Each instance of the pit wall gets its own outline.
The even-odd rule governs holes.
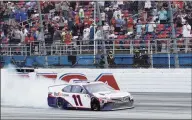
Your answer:
[[[49,66],[70,66],[73,64],[68,60],[68,56],[27,56],[0,56],[1,64],[2,62],[5,66],[6,65],[10,64],[12,60],[13,60],[20,63],[22,60],[21,66],[30,67],[37,66],[42,67],[46,65],[46,64]],[[167,54],[153,54],[153,67],[156,68],[169,68],[169,63],[171,68],[174,68],[174,63],[175,65],[174,58],[174,54],[170,54],[170,61],[169,59],[169,55]],[[114,56],[115,58],[115,63],[118,65],[124,65],[130,68],[132,67],[133,61],[133,55],[127,54],[128,55],[123,54],[119,54]],[[94,56],[92,55],[77,55],[76,60],[79,63],[76,65],[84,66],[92,68],[95,68],[94,63]],[[180,68],[192,68],[192,54],[179,54],[179,62]],[[101,58],[99,57],[101,56],[96,56],[97,59]]]
[[[86,77],[88,80],[92,81],[99,80],[102,76],[106,76],[102,79],[105,79],[110,78],[107,82],[111,81],[111,76],[113,76],[121,90],[132,92],[172,92],[191,93],[191,69],[37,69],[34,71],[38,74],[52,74],[57,75],[56,81],[57,80],[61,80],[64,76],[74,74],[79,74]]]

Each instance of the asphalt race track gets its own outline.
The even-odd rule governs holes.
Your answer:
[[[135,108],[133,109],[122,110],[116,111],[101,111],[97,112],[93,111],[89,111],[67,110],[61,110],[53,108],[40,108],[11,106],[2,104],[1,107],[1,119],[65,119],[69,120],[72,119],[82,119],[86,120],[87,119],[91,120],[98,119],[102,120],[109,119],[119,120],[120,119],[129,119],[133,120],[140,119],[149,119],[153,120],[158,119],[191,119],[191,94],[189,93],[132,93],[133,96],[135,100]]]

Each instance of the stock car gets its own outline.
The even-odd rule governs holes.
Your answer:
[[[49,107],[55,107],[61,109],[72,109],[91,110],[95,111],[106,110],[116,110],[123,109],[134,108],[134,100],[130,93],[129,92],[125,92],[118,90],[113,89],[113,88],[106,84],[102,82],[81,82],[79,83],[71,83],[58,85],[50,86],[49,85],[48,90],[49,90],[47,99]]]

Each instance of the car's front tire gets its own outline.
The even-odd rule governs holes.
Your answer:
[[[96,111],[100,111],[100,105],[99,101],[95,98],[93,98],[91,102],[91,110]]]
[[[57,108],[62,109],[63,109],[64,102],[62,98],[57,98],[56,100],[56,104]]]

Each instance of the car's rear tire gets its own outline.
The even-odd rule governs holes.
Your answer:
[[[56,101],[57,108],[62,109],[63,109],[64,101],[62,98],[57,98]]]
[[[91,103],[91,110],[96,111],[100,111],[100,104],[98,100],[94,98]]]

